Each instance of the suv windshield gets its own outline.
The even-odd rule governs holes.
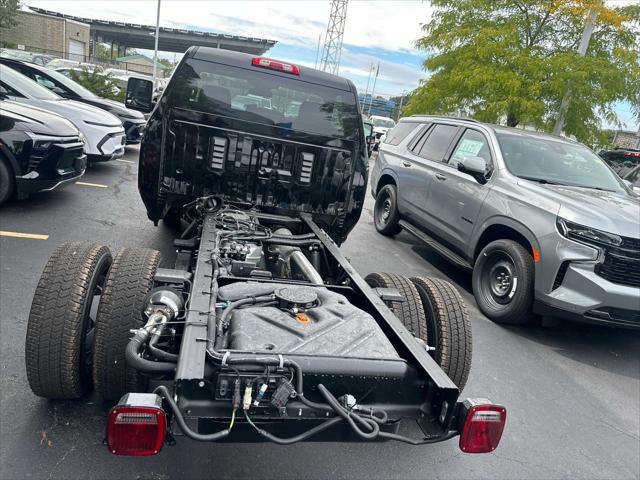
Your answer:
[[[377,118],[373,117],[372,116],[371,121],[375,127],[392,128],[395,126],[395,122],[392,119],[388,118]]]
[[[362,121],[358,115],[356,98],[353,92],[332,88],[302,81],[296,77],[289,78],[278,75],[274,75],[257,68],[248,69],[219,64],[201,60],[189,59],[176,71],[172,84],[171,100],[174,107],[202,111],[253,122],[344,139],[356,139],[358,134],[358,123]]]
[[[9,88],[17,93],[30,99],[47,100],[60,100],[62,98],[29,78],[7,66],[0,65],[0,81],[8,86]]]
[[[496,132],[506,166],[511,173],[519,177],[542,183],[556,184],[620,192],[624,190],[620,180],[601,158],[584,146],[555,140],[500,132]]]

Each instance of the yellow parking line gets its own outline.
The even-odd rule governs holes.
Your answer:
[[[84,182],[75,182],[76,185],[86,186],[104,188],[108,188],[108,185],[92,183]]]
[[[134,164],[138,162],[136,162],[122,159],[115,159],[115,161],[116,161],[124,163]]]
[[[0,236],[14,237],[19,238],[25,238],[43,240],[47,240],[49,237],[49,235],[43,234],[34,234],[17,232],[5,231],[0,231]]]

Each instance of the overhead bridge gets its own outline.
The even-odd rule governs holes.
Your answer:
[[[276,44],[275,40],[185,29],[161,27],[159,33],[159,51],[182,53],[194,45],[225,49],[257,55],[261,55]],[[29,7],[34,12],[84,23],[90,25],[90,31],[92,42],[102,42],[117,46],[119,53],[121,48],[128,49],[140,49],[153,50],[155,39],[155,26],[121,22],[98,20],[63,14],[39,8]]]

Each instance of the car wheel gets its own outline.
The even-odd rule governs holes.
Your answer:
[[[13,172],[11,168],[5,159],[0,155],[0,206],[12,197],[15,189],[15,180]]]
[[[399,224],[400,215],[397,209],[397,190],[395,185],[388,184],[381,188],[376,197],[373,214],[374,218],[374,224],[377,231],[382,234],[387,236],[391,236],[399,233],[402,229]]]
[[[96,392],[105,400],[117,400],[126,393],[143,391],[146,387],[146,378],[126,363],[125,351],[131,337],[131,330],[141,328],[145,323],[143,317],[144,299],[153,286],[154,278],[161,256],[159,251],[139,248],[124,248],[115,256],[112,267],[107,278],[97,315],[93,364],[93,375]]]
[[[72,399],[79,398],[90,390],[92,385],[91,372],[92,349],[94,337],[96,312],[107,274],[112,262],[112,257],[108,247],[87,242],[66,242],[56,249],[45,266],[34,295],[27,326],[25,357],[27,377],[30,387],[36,395],[51,399]]]
[[[458,291],[451,283],[443,280],[424,277],[411,277],[411,281],[415,286],[420,296],[425,313],[424,322],[427,329],[417,329],[411,332],[432,348],[430,353],[438,364],[461,391],[466,384],[471,367],[472,353],[472,338],[471,327],[465,304]]]
[[[486,246],[480,253],[474,265],[472,280],[473,292],[479,308],[486,316],[497,323],[517,325],[525,324],[530,321],[532,314],[531,310],[533,299],[534,268],[532,255],[520,244],[512,240],[497,240]]]

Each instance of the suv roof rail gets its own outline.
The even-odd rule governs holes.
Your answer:
[[[414,114],[409,117],[424,117],[435,118],[452,119],[472,122],[475,123],[483,123],[479,121],[470,117],[462,116],[437,115],[418,114]]]

